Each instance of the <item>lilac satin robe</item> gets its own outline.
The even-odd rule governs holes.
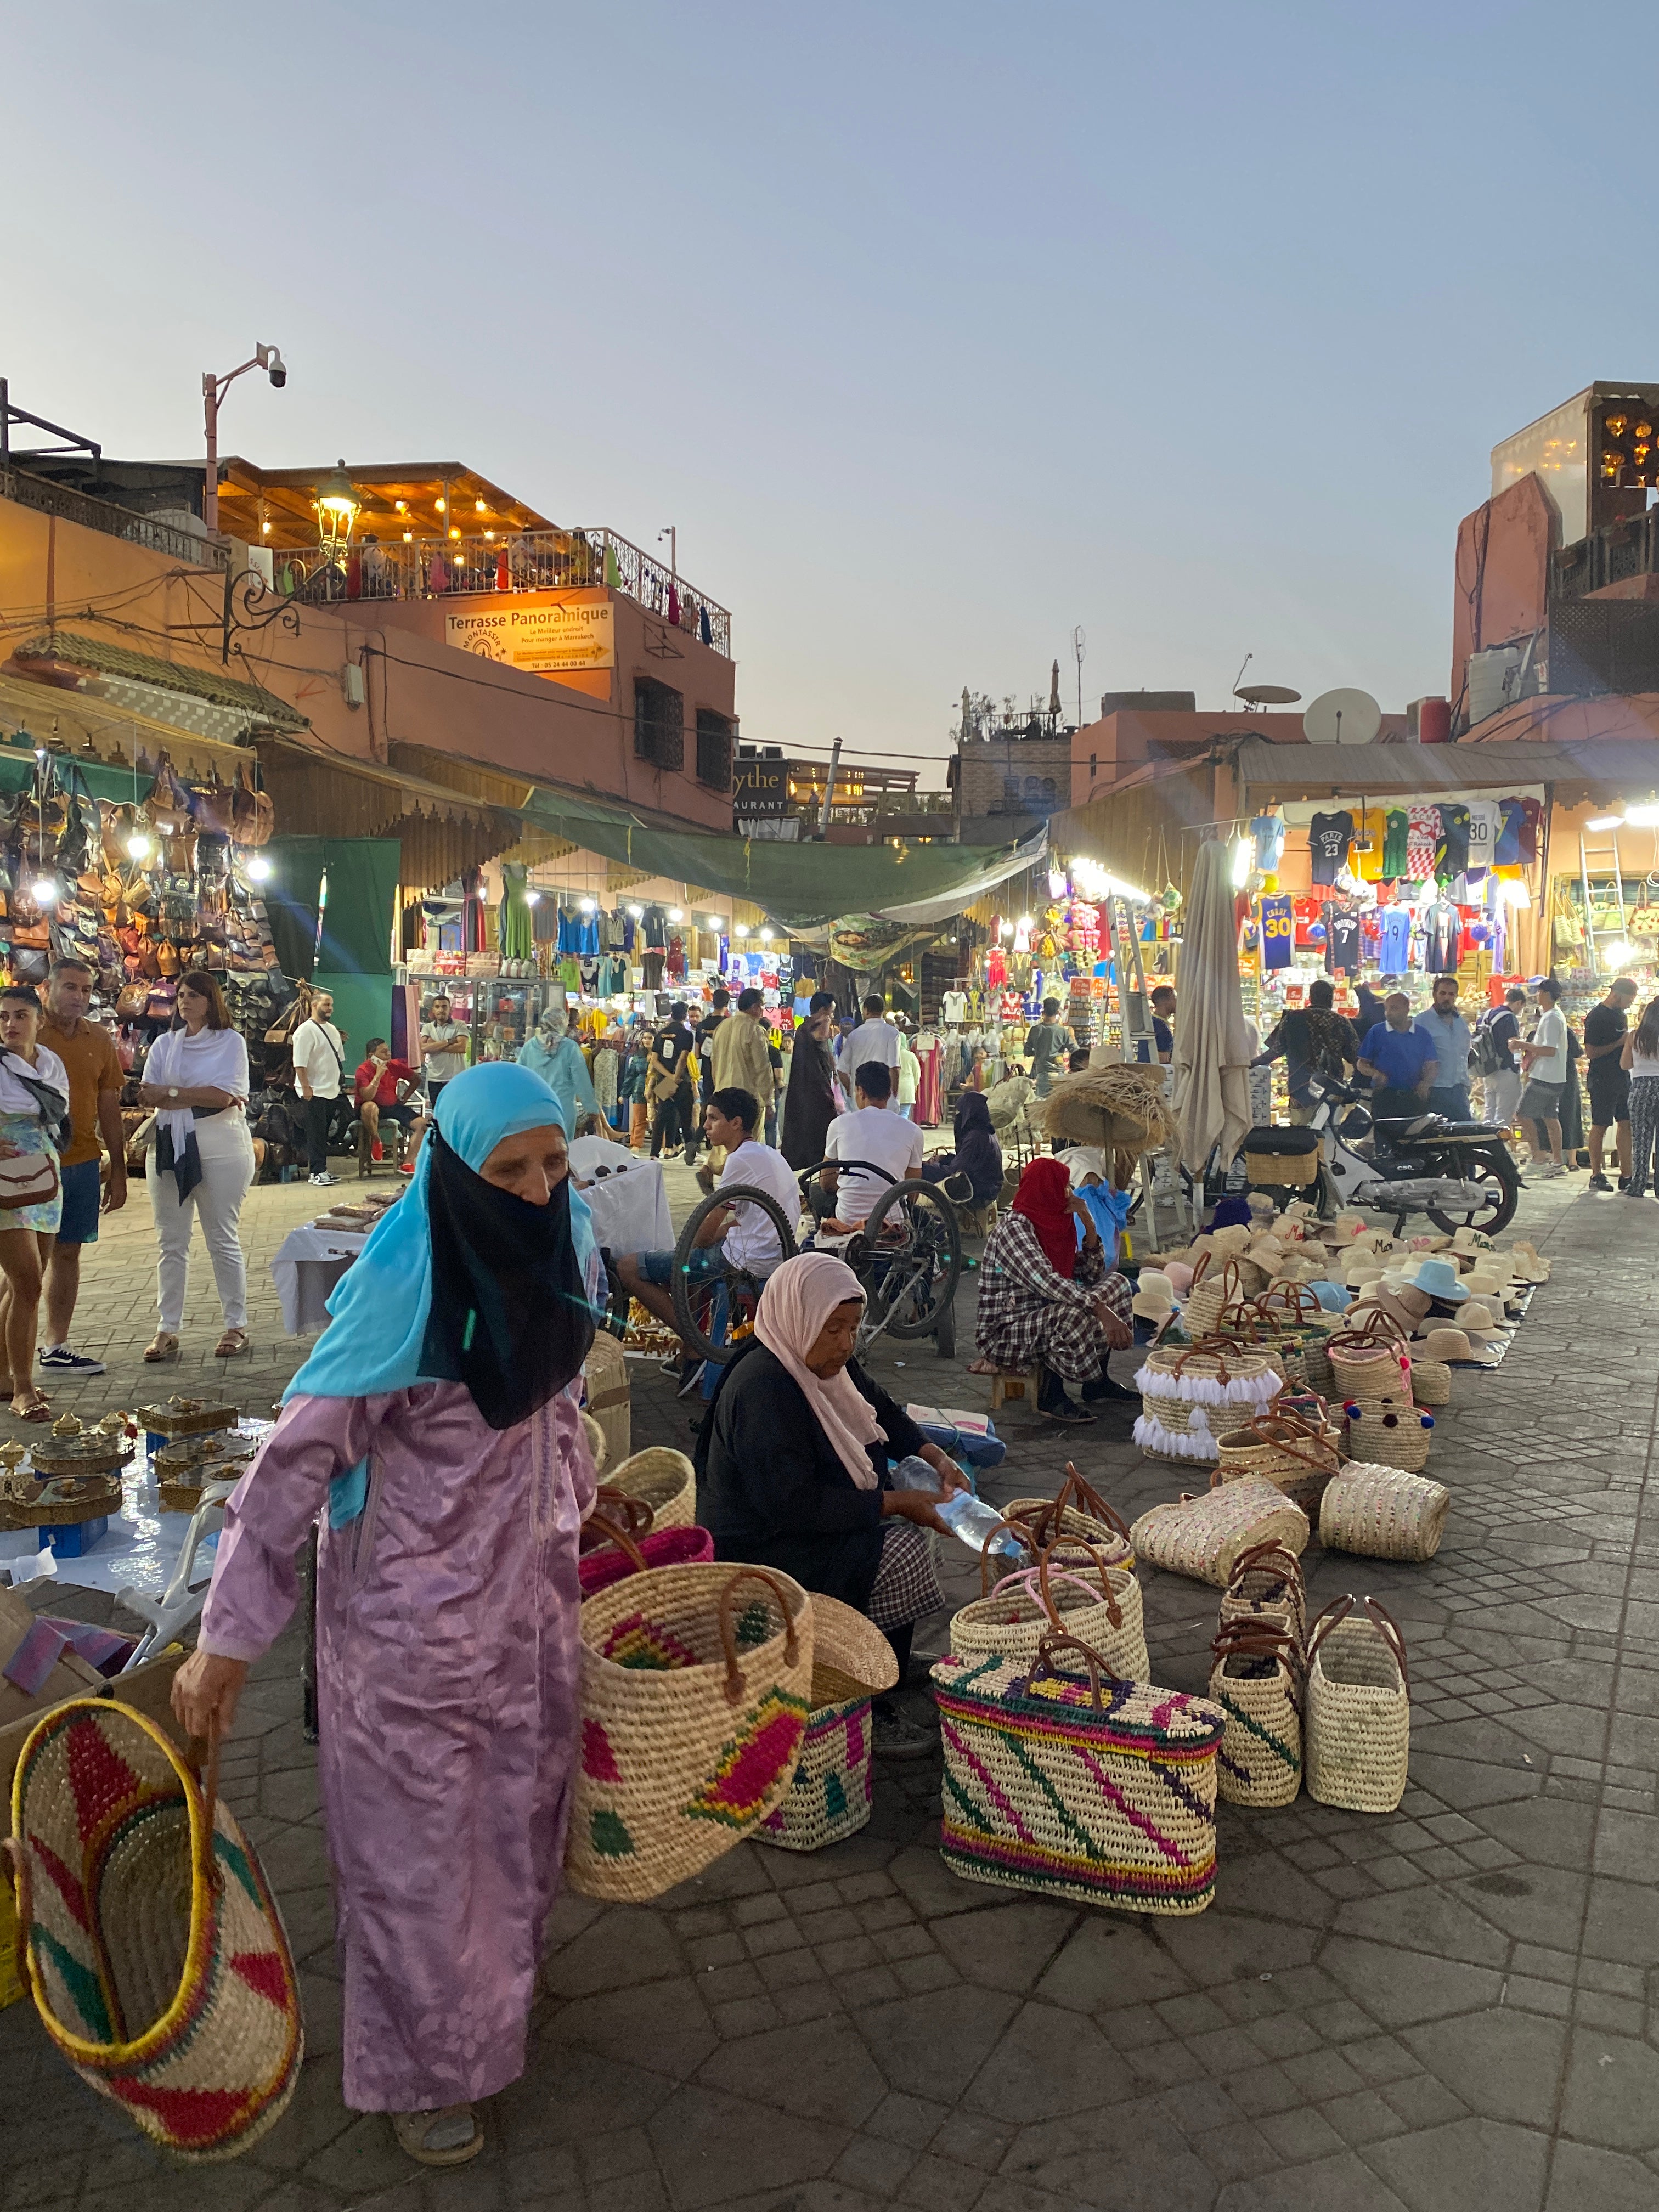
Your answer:
[[[596,1480],[576,1408],[562,1393],[528,1422],[501,1433],[488,1428],[464,1387],[446,1382],[366,1399],[295,1398],[230,1500],[199,1639],[208,1651],[252,1661],[271,1647],[297,1601],[296,1555],[335,1476],[371,1454],[368,1499],[358,1521],[335,1532],[323,1524],[317,1589],[319,1765],[344,1966],[343,2101],[356,2111],[410,2111],[470,2101],[495,2094],[521,2073],[541,1936],[562,1862],[579,1719],[578,1534]]]

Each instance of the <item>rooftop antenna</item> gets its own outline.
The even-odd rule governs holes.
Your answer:
[[[1082,625],[1075,626],[1072,635],[1072,643],[1076,664],[1077,678],[1078,724],[1079,730],[1083,726],[1082,697],[1081,684],[1083,665],[1086,650],[1086,635]]]

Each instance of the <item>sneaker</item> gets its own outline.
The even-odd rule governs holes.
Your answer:
[[[1592,1174],[1589,1178],[1587,1186],[1589,1189],[1605,1192],[1611,1190],[1612,1186],[1604,1174],[1598,1172]]]
[[[339,1179],[325,1172],[310,1175],[308,1181],[313,1186],[322,1187],[333,1187]]]
[[[872,1713],[872,1752],[877,1758],[914,1759],[927,1757],[938,1749],[938,1739],[893,1707],[876,1707]]]
[[[1622,1193],[1628,1192],[1630,1186],[1630,1177],[1624,1176],[1620,1176],[1618,1180],[1618,1189]]]
[[[1532,1170],[1533,1174],[1540,1179],[1551,1180],[1563,1176],[1566,1171],[1562,1163],[1547,1162]]]
[[[705,1362],[701,1359],[688,1358],[680,1372],[676,1391],[677,1397],[683,1399],[688,1396],[697,1388],[703,1376]]]
[[[65,1344],[41,1350],[40,1356],[40,1365],[43,1370],[88,1377],[102,1375],[106,1371],[105,1364],[94,1359],[73,1353]]]

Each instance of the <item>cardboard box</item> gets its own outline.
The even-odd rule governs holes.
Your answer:
[[[63,1650],[35,1687],[25,1688],[5,1670],[19,1663],[19,1652],[39,1626],[39,1617],[18,1590],[0,1587],[0,1730],[70,1697],[101,1694],[107,1686],[97,1671],[72,1650]]]

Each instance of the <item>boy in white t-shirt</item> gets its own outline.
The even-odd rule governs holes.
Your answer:
[[[893,1083],[890,1068],[882,1061],[868,1061],[856,1066],[854,1076],[856,1109],[840,1115],[830,1124],[826,1140],[826,1161],[863,1162],[896,1181],[920,1178],[925,1134],[919,1125],[889,1109]],[[821,1224],[831,1235],[847,1232],[861,1225],[890,1186],[882,1175],[826,1164],[818,1178],[823,1192],[833,1194],[834,1212]]]
[[[1565,1017],[1559,1010],[1559,988],[1553,978],[1545,977],[1536,988],[1540,1016],[1531,1038],[1520,1047],[1525,1085],[1516,1113],[1528,1132],[1534,1171],[1542,1179],[1559,1178],[1566,1170],[1563,1163],[1561,1109],[1567,1083],[1571,1078]]]
[[[879,1062],[893,1072],[900,1066],[900,1040],[897,1027],[884,1018],[884,1002],[879,995],[871,994],[862,1003],[864,1020],[844,1042],[839,1055],[843,1080],[850,1078],[856,1083],[858,1071],[869,1062]]]

